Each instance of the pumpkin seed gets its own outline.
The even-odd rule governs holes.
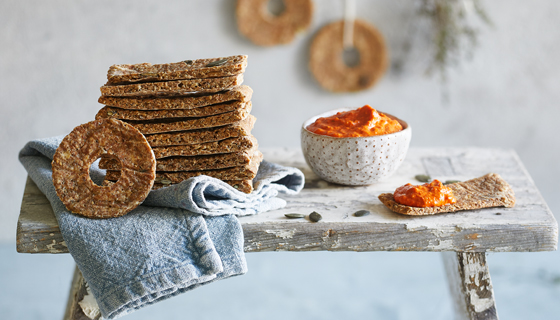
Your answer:
[[[289,213],[284,215],[287,216],[285,217],[292,219],[297,219],[304,218],[305,216],[305,215],[297,213]]]
[[[443,183],[445,185],[456,183],[459,182],[462,182],[459,180],[448,180]]]
[[[354,216],[359,217],[366,216],[370,214],[371,212],[368,210],[359,210],[354,213]]]
[[[220,60],[214,61],[209,63],[206,65],[204,66],[207,67],[211,67],[220,66],[226,63],[227,61],[227,59],[222,59]]]
[[[162,185],[163,184],[167,185],[172,183],[172,181],[164,179],[159,181]]]
[[[309,215],[309,219],[314,222],[318,222],[318,221],[322,220],[322,216],[318,213],[314,211],[310,214]]]
[[[431,181],[432,180],[430,176],[428,175],[422,174],[418,174],[420,175],[416,175],[415,178],[417,181],[424,182],[426,183]]]

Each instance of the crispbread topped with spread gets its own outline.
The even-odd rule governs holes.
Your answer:
[[[243,73],[247,65],[247,55],[237,55],[233,56],[216,58],[189,60],[174,63],[158,64],[145,63],[135,64],[124,64],[114,65],[110,67],[107,74],[108,84],[115,84],[137,82],[143,82],[206,78],[214,78],[235,75]]]
[[[407,215],[430,215],[440,213],[452,212],[502,206],[507,207],[513,207],[515,204],[515,196],[513,191],[507,182],[499,175],[495,173],[490,173],[481,177],[462,182],[448,184],[447,186],[452,189],[456,201],[455,203],[437,207],[413,207],[400,204],[395,201],[392,193],[384,193],[378,196],[379,200],[391,210],[395,212]]]
[[[102,119],[89,122],[77,127],[63,139],[54,156],[52,164],[53,174],[53,183],[57,194],[69,211],[91,218],[108,218],[122,216],[137,207],[146,197],[151,189],[155,179],[156,161],[153,153],[148,143],[142,134],[135,128],[119,120],[111,119]],[[103,155],[108,155],[120,160],[122,174],[119,181],[109,187],[96,185],[89,176],[89,171],[91,164]]]

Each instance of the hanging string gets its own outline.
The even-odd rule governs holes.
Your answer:
[[[346,50],[354,47],[353,40],[354,26],[354,22],[356,15],[356,9],[355,0],[345,0],[345,13],[344,18],[343,41],[343,46]]]

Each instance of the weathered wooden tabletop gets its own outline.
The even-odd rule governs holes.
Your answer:
[[[403,164],[395,174],[384,182],[365,187],[348,187],[331,184],[319,179],[306,165],[299,149],[276,149],[262,150],[266,160],[300,168],[306,176],[306,186],[299,194],[292,196],[281,196],[289,202],[285,208],[239,219],[245,233],[245,252],[280,250],[305,251],[310,250],[355,251],[441,251],[476,252],[530,251],[551,251],[557,249],[558,229],[557,222],[515,152],[511,150],[480,148],[411,148]],[[387,209],[377,198],[380,193],[391,192],[397,187],[408,182],[418,184],[413,177],[418,174],[426,174],[441,180],[464,180],[481,176],[490,172],[498,173],[513,187],[517,200],[514,208],[494,208],[420,217],[413,217],[396,214]],[[23,198],[17,231],[17,251],[25,253],[63,253],[68,252],[49,202],[29,178]],[[285,218],[284,213],[298,213],[307,214],[318,211],[324,217],[319,223],[311,222],[308,218],[293,220]],[[359,209],[368,209],[372,214],[358,218],[352,214]]]

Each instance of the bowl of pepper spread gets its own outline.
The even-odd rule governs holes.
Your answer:
[[[307,163],[318,176],[327,181],[345,185],[369,185],[388,177],[394,173],[405,158],[411,139],[411,128],[406,122],[389,114],[380,112],[368,105],[355,109],[339,109],[330,111],[311,118],[304,122],[301,131],[301,147]]]

